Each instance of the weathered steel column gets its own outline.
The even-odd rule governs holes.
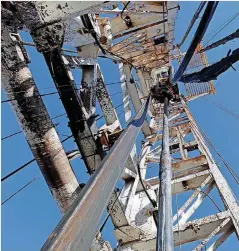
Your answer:
[[[156,249],[156,251],[172,251],[174,246],[173,241],[172,215],[172,198],[171,185],[172,171],[170,151],[169,144],[169,131],[168,114],[169,116],[168,109],[168,101],[169,103],[167,96],[164,99],[164,105],[163,126],[163,130],[162,149],[160,161],[160,173],[159,177],[160,181],[159,193],[158,214],[158,223]]]
[[[143,71],[138,69],[136,72],[137,78],[138,78],[141,90],[142,93],[144,97],[146,97],[150,94],[149,93],[150,86],[148,85],[150,80],[150,75],[148,73],[144,72]],[[152,114],[154,114],[154,109],[151,101],[150,105],[149,110],[151,113]],[[146,80],[145,78],[146,76]]]
[[[94,73],[94,66],[87,66],[83,67],[84,72],[82,79],[84,83],[81,89],[81,93],[79,93],[70,68],[66,59],[62,54],[61,48],[64,40],[65,28],[64,23],[56,23],[54,24],[35,29],[31,33],[37,49],[39,52],[43,54],[56,87],[59,93],[63,105],[69,119],[69,126],[76,142],[89,173],[92,174],[95,170],[105,155],[101,145],[97,139],[97,130],[94,111],[95,101]],[[83,97],[86,104],[85,108],[82,99]]]
[[[131,70],[129,64],[123,64],[123,69],[124,73],[126,76],[126,87],[132,102],[135,111],[137,114],[141,107],[141,101],[139,97],[137,88],[133,79],[132,80]],[[149,136],[151,133],[151,131],[147,121],[144,121],[142,128],[142,131],[145,136]]]
[[[74,174],[61,143],[38,90],[31,73],[25,61],[23,53],[14,36],[10,36],[9,31],[5,23],[2,23],[1,37],[2,47],[2,86],[12,108],[15,113],[22,130],[45,179],[53,196],[60,208],[61,212],[65,212],[72,203],[73,202],[76,190],[79,186],[78,182]],[[10,18],[14,17],[9,12]]]

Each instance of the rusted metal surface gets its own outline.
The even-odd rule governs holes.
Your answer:
[[[188,134],[191,130],[191,128],[189,122],[185,122],[185,123],[180,124],[180,126],[184,133]],[[148,138],[149,142],[151,143],[155,141],[162,140],[162,134],[157,134],[159,135],[153,135],[149,137]],[[177,126],[173,127],[171,127],[170,130],[170,137],[174,138],[175,137],[177,136]],[[180,115],[180,113],[179,113],[175,116],[171,117],[171,119],[175,118],[175,117]]]
[[[180,209],[178,209],[176,214],[173,217],[173,224],[174,222],[179,220],[179,217],[181,217],[181,215],[184,215],[184,211],[188,208],[193,201],[200,193],[203,188],[210,182],[211,182],[212,178],[210,175],[207,176],[207,177],[195,191],[183,205]],[[208,170],[207,173],[208,175],[209,173],[209,171]]]
[[[187,148],[189,151],[199,149],[198,156],[173,163],[173,171],[174,177],[171,182],[172,194],[177,194],[192,190],[196,190],[190,198],[186,202],[174,217],[174,221],[179,216],[179,224],[174,227],[174,246],[206,238],[203,242],[207,242],[213,234],[218,234],[228,230],[219,225],[225,220],[230,223],[230,211],[221,213],[186,223],[187,220],[195,214],[195,212],[203,202],[203,200],[214,187],[216,183],[210,169],[210,162],[212,158],[208,158],[206,153],[202,149],[201,143],[202,139],[195,137],[195,133],[193,130],[194,140],[191,142],[180,142],[183,144],[183,148]],[[137,234],[130,236],[117,231],[117,238],[122,238],[123,242],[119,249],[123,251],[134,250],[154,250],[156,242],[156,233],[152,230],[154,225],[150,224],[152,229],[147,229],[148,236],[154,236],[153,239],[148,239],[143,236],[139,241]],[[185,113],[183,113],[179,119],[173,119],[172,128],[175,137],[172,140],[171,144],[172,150],[179,150],[179,141],[176,136],[180,135],[183,141],[186,135],[191,132],[193,128],[191,124],[191,120],[190,116],[185,120]],[[144,181],[146,182],[148,191],[154,190],[160,188],[159,179],[155,178]],[[130,211],[137,211],[138,203],[142,203],[140,196],[143,192],[142,187],[138,185],[136,191],[139,195],[139,198],[135,197],[133,201],[134,205]],[[129,226],[133,227],[134,222],[137,222],[139,229],[143,230],[143,225],[139,225],[140,219],[131,214],[131,222],[129,222]],[[160,153],[160,145],[151,151],[151,158]],[[234,214],[236,211],[236,204],[232,203],[231,206]],[[144,221],[148,221],[149,217],[144,215]],[[127,201],[127,194],[123,201]],[[233,198],[228,199],[230,204]],[[176,105],[173,109],[177,109]],[[186,109],[184,105],[182,109]],[[205,187],[205,191],[201,189]],[[160,136],[162,140],[162,134]],[[179,241],[179,235],[181,236]],[[186,114],[188,117],[188,112]]]
[[[175,227],[173,228],[174,240],[174,244],[175,246],[179,246],[180,242],[183,244],[206,238],[216,228],[223,222],[227,219],[230,218],[228,211],[224,211],[224,212],[219,213],[202,218],[198,219],[189,222],[179,227],[181,228]],[[136,250],[141,251],[150,251],[155,250],[156,239],[155,237],[153,238],[146,240],[148,241],[141,240],[137,241],[133,241],[124,245],[120,247],[120,251]],[[222,228],[218,233],[218,234],[222,233],[228,229]],[[179,239],[179,231],[180,233],[180,241]]]
[[[221,231],[227,224],[231,224],[228,222],[230,222],[230,218],[226,218],[223,222],[210,233],[207,238],[204,239],[197,247],[192,250],[195,251],[200,251],[206,244],[207,242],[208,244],[208,241]]]
[[[10,105],[15,113],[23,132],[36,160],[52,194],[60,208],[64,213],[74,200],[75,194],[78,187],[78,183],[76,178],[70,165],[61,143],[41,97],[39,96],[39,92],[30,71],[25,62],[24,57],[19,46],[14,39],[9,36],[9,32],[5,24],[2,24],[2,32],[1,36],[2,48],[2,86],[7,97],[10,101]]]
[[[196,189],[201,186],[205,179],[209,177],[207,176],[210,176],[209,171],[204,169],[200,169],[193,173],[185,173],[182,175],[181,175],[177,173],[173,173],[174,178],[171,183],[172,187],[172,193],[173,195],[185,192],[189,190],[193,190]],[[156,189],[160,186],[160,182],[158,178],[155,177],[145,181],[151,186],[151,189]],[[143,189],[138,188],[138,191],[140,191]]]
[[[87,184],[83,189],[80,195],[76,199],[74,203],[62,219],[47,241],[44,245],[41,250],[55,250],[53,251],[68,250],[88,250],[97,230],[97,227],[103,214],[117,181],[122,173],[124,168],[124,165],[138,135],[148,110],[149,98],[142,107],[140,111],[132,122],[125,130],[112,148],[110,152],[104,159],[100,166],[92,176]]]
[[[66,215],[49,238],[42,250],[92,250],[108,251],[112,249],[102,239],[100,233],[96,233],[100,218],[109,201],[108,208],[115,230],[119,251],[149,251],[155,250],[157,228],[152,216],[155,209],[147,196],[139,180],[136,165],[140,165],[142,177],[146,178],[147,162],[158,162],[161,151],[162,129],[162,111],[159,103],[152,101],[148,115],[151,119],[145,141],[142,145],[148,144],[147,150],[142,148],[142,159],[137,161],[136,145],[132,143],[140,129],[132,129],[135,125],[135,121],[123,132],[97,62],[97,57],[102,56],[120,63],[121,83],[126,122],[129,123],[131,119],[131,100],[136,113],[148,95],[150,89],[154,83],[153,77],[155,72],[169,67],[173,58],[177,59],[186,53],[172,54],[173,46],[175,19],[179,7],[177,2],[129,2],[125,3],[111,2],[39,2],[24,2],[16,3],[16,17],[13,21],[18,28],[27,27],[34,39],[37,49],[45,55],[51,72],[70,121],[69,125],[72,130],[79,149],[64,153],[70,161],[81,154],[90,174],[96,169],[95,173]],[[239,212],[234,199],[227,185],[223,188],[225,180],[221,181],[221,176],[211,156],[207,152],[199,135],[191,142],[185,142],[188,134],[192,132],[192,126],[178,97],[169,106],[170,141],[168,145],[173,161],[173,179],[168,182],[168,197],[191,190],[195,190],[173,219],[179,216],[180,229],[174,226],[174,244],[178,245],[205,238],[204,242],[214,234],[223,233],[222,237],[215,242],[215,246],[220,245],[235,228],[234,227],[238,222],[237,216]],[[200,205],[208,192],[213,188],[215,183],[229,212],[211,216],[185,223]],[[188,101],[214,91],[213,83],[209,82],[187,87]],[[151,198],[156,201],[157,193],[161,186],[158,178],[142,180]],[[98,100],[106,123],[98,130],[95,122],[95,112],[96,96]],[[83,69],[83,75],[80,93],[74,82],[71,69]],[[63,54],[60,46],[64,43],[77,48],[78,56],[71,56]],[[116,201],[117,193],[110,196],[119,177],[125,181],[122,193]],[[200,53],[191,60],[187,69],[197,66],[199,61],[208,64],[204,53]],[[140,83],[132,81],[130,69],[126,75],[122,65],[134,66]],[[113,149],[97,171],[96,168],[104,156],[102,149],[110,148],[114,144]],[[92,28],[86,27],[79,15],[87,14]],[[196,157],[188,159],[188,154],[195,154],[194,150],[199,150]],[[224,220],[234,224],[232,229],[228,223],[221,228]],[[102,53],[97,38],[103,47]],[[66,174],[64,169],[60,175]],[[8,19],[3,14],[3,20]],[[96,40],[91,34],[96,34]],[[122,13],[122,6],[126,7]],[[199,45],[196,52],[200,51]],[[119,42],[115,39],[121,38]]]
[[[172,164],[174,170],[181,171],[188,169],[191,169],[202,165],[207,164],[207,160],[205,156],[203,155],[193,158],[191,158],[187,160],[183,160]]]

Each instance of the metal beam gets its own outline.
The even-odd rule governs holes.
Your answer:
[[[198,141],[198,145],[200,150],[206,156],[208,164],[209,164],[209,169],[216,183],[216,185],[219,191],[223,198],[224,203],[229,212],[230,212],[233,223],[238,237],[239,237],[239,207],[237,202],[228,184],[219,169],[212,157],[206,144],[204,139],[199,130],[196,122],[192,116],[184,100],[182,100],[182,103],[184,107],[186,113],[190,121],[192,127],[192,131],[196,140]]]
[[[185,214],[185,211],[193,201],[200,193],[203,188],[212,180],[212,177],[209,175],[207,177],[195,191],[184,204],[180,209],[178,209],[176,213],[173,217],[173,224],[175,221],[179,221],[179,217],[180,217]],[[208,175],[210,173],[207,171]]]
[[[76,199],[73,205],[64,216],[56,228],[45,243],[41,250],[44,251],[59,251],[68,250],[75,251],[80,249],[83,250],[88,250],[97,230],[97,227],[108,203],[117,181],[120,177],[123,171],[126,160],[135,143],[135,141],[140,131],[146,116],[150,99],[149,96],[148,98],[130,125],[126,128],[96,171],[91,177],[87,184],[83,189],[80,195]]]
[[[199,25],[192,41],[189,47],[183,60],[173,78],[171,81],[172,84],[176,84],[176,82],[180,80],[180,79],[187,67],[193,55],[198,44],[199,44],[203,37],[206,31],[213,16],[218,4],[218,2],[213,1],[208,3],[204,13]]]
[[[150,87],[148,84],[149,84],[150,79],[146,79],[145,81],[145,75],[143,71],[138,69],[136,72],[137,77],[139,81],[141,91],[144,97],[147,97],[149,95],[149,91]],[[152,115],[153,113],[154,115],[154,110],[152,102],[150,103],[150,107],[149,109]]]
[[[230,218],[226,218],[223,222],[212,231],[207,238],[206,238],[194,249],[192,250],[194,251],[198,251],[202,250],[202,249],[205,245],[207,243],[217,234],[228,224],[230,224],[229,221],[230,223]]]
[[[199,53],[205,52],[205,51],[213,49],[230,41],[237,38],[238,40],[239,36],[239,29],[236,30],[236,31],[225,37],[207,46],[199,51]]]
[[[133,79],[132,80],[132,76],[129,64],[123,64],[123,70],[126,77],[126,87],[132,102],[135,112],[138,113],[142,104],[138,94],[138,91],[135,83]],[[151,133],[149,126],[146,120],[144,123],[142,127],[142,131],[145,136],[149,136]]]
[[[224,243],[224,242],[234,231],[234,227],[232,226],[222,234],[216,241],[212,243],[210,247],[209,248],[208,247],[206,251],[213,251],[217,249],[220,245]]]
[[[188,191],[189,190],[194,190],[201,186],[206,178],[209,178],[207,177],[211,175],[210,174],[208,170],[200,170],[198,172],[182,176],[180,176],[176,174],[174,177],[174,178],[171,183],[172,187],[172,195],[173,195]],[[150,189],[154,190],[158,188],[159,188],[160,184],[159,180],[156,178],[152,178],[145,181],[151,186]],[[139,187],[137,191],[143,191]]]
[[[80,96],[77,91],[76,85],[72,76],[71,70],[65,64],[59,49],[55,49],[52,51],[43,53],[45,58],[51,74],[57,89],[60,95],[60,97],[69,119],[69,125],[75,139],[78,147],[81,153],[83,159],[89,172],[92,173],[97,167],[101,161],[104,155],[102,148],[96,142],[96,136],[97,130],[94,116],[89,116],[92,115],[87,113],[90,112],[89,107],[86,109],[84,108],[83,103]],[[94,84],[93,78],[89,78],[91,79],[89,84],[90,86]],[[94,75],[94,71],[90,73]]]
[[[194,15],[189,25],[189,26],[186,31],[181,41],[177,46],[179,47],[183,44],[191,30],[196,20],[198,19],[199,15],[201,12],[203,8],[206,3],[207,2],[202,1],[199,6]]]
[[[82,103],[84,106],[86,119],[87,119],[92,116],[95,116],[96,108],[96,93],[97,75],[96,77],[97,71],[95,65],[82,65],[82,77],[80,89],[80,96]]]
[[[199,192],[199,193],[196,200],[190,207],[186,212],[184,212],[181,218],[177,223],[178,225],[185,224],[189,218],[193,215],[196,210],[202,203],[204,199],[210,192],[214,187],[215,186],[215,182],[213,180],[206,188],[203,192]]]
[[[158,163],[160,161],[161,145],[157,147],[151,152],[146,156],[148,162],[153,162]],[[176,137],[172,143],[170,143],[170,154],[175,153],[180,151],[180,143],[179,143],[177,138]],[[185,151],[189,151],[189,152],[197,149],[197,142],[195,141],[191,141],[193,142],[188,142],[183,145],[183,150]]]
[[[195,72],[183,75],[180,79],[180,81],[186,83],[190,83],[189,85],[193,87],[197,87],[197,83],[202,83],[217,79],[218,76],[228,70],[228,69],[233,66],[231,65],[239,61],[239,49],[237,48],[229,55],[223,58],[219,61],[211,65],[204,68],[200,71]]]
[[[96,69],[97,73],[97,77],[96,94],[98,100],[106,122],[107,127],[117,122],[119,127],[114,129],[121,129],[121,125],[119,123],[118,117],[109,94],[106,88],[104,81],[99,65],[97,63]]]
[[[220,213],[191,221],[183,225],[182,225],[179,230],[177,226],[173,228],[174,240],[174,246],[179,246],[180,242],[183,244],[191,242],[198,240],[203,239],[209,236],[213,230],[219,226],[222,222],[228,218],[230,219],[230,214],[227,212],[229,211],[225,211]],[[155,249],[156,239],[157,238],[151,238],[144,241],[142,240],[132,241],[121,246],[119,248],[120,251],[136,250],[139,251],[150,251]],[[223,229],[217,233],[222,233],[226,230],[223,227]],[[180,241],[179,238],[179,231],[180,233]]]
[[[227,210],[223,212],[213,215],[207,216],[203,218],[197,219],[186,223],[178,228],[178,225],[173,228],[175,233],[174,240],[174,242],[176,246],[180,244],[179,234],[178,234],[180,231],[181,244],[182,244],[190,242],[197,240],[206,238],[223,222],[227,219],[229,218],[230,220],[230,215]],[[219,233],[223,231],[220,231],[216,233]]]
[[[119,120],[115,109],[112,103],[110,96],[104,82],[104,80],[98,64],[96,66],[97,73],[97,77],[96,94],[98,100],[106,122],[106,126],[105,127],[108,131],[113,132],[118,129],[122,129],[121,125]],[[126,169],[125,169],[123,174],[122,179],[127,179],[133,176],[130,174],[136,175],[136,169],[135,165],[134,160],[136,157],[136,150],[133,149],[126,163]]]
[[[152,143],[156,141],[162,140],[162,134],[155,134],[153,135],[152,135],[148,137],[147,138],[150,143]],[[180,124],[181,128],[185,134],[187,134],[191,132],[191,130],[190,126],[188,122],[184,122],[186,123]],[[177,136],[177,132],[176,127],[172,126],[171,128],[170,126],[170,137],[173,138]],[[169,117],[169,121],[170,121],[181,115],[181,112],[174,114]],[[159,126],[162,120],[161,118],[159,124]]]
[[[163,17],[161,13],[161,15],[154,14],[156,15],[144,15],[146,16],[139,15],[135,15],[135,14],[131,16],[130,17],[132,23],[132,27],[128,27],[126,23],[122,20],[120,15],[116,17],[112,18],[108,18],[110,22],[112,35],[113,35],[113,38],[118,38],[129,34],[141,30],[157,25],[157,29],[163,30],[163,23],[167,21],[166,17],[163,21]],[[167,31],[167,24],[166,26],[166,33]]]

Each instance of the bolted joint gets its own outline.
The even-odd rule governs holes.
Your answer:
[[[161,103],[164,103],[164,98],[167,97],[169,101],[170,100],[173,98],[173,94],[172,91],[168,85],[162,84],[159,84],[152,86],[150,90],[150,91],[152,98],[153,98]]]
[[[54,24],[32,30],[31,34],[36,45],[37,50],[41,53],[46,53],[52,51],[57,48],[61,48],[63,44],[64,40],[65,27],[63,23],[56,23]]]

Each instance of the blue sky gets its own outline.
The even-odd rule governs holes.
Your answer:
[[[2,201],[28,182],[34,177],[40,176],[35,182],[11,200],[2,206],[2,250],[7,251],[32,251],[39,250],[60,219],[61,215],[35,162],[6,181],[2,185]],[[219,151],[235,171],[239,174],[237,158],[239,134],[238,129],[239,121],[235,118],[214,106],[207,99],[212,100],[239,114],[238,96],[239,90],[238,80],[239,62],[233,66],[237,68],[237,72],[230,69],[216,80],[216,94],[207,98],[203,97],[192,102],[189,106],[195,117]],[[19,134],[2,142],[2,177],[33,158],[32,154],[23,135]],[[26,47],[31,59],[30,68],[41,94],[54,91],[54,85],[42,56],[33,47]],[[239,2],[220,2],[205,37],[206,42],[215,32],[225,22],[235,13],[239,11]],[[175,43],[180,41],[197,7],[200,2],[180,2],[181,9],[176,20]],[[2,137],[21,130],[9,105],[5,103],[2,107]],[[118,66],[108,60],[100,59],[100,65],[106,83],[119,81]],[[42,97],[51,117],[64,113],[64,109],[57,95]],[[238,47],[238,39],[207,53],[209,62],[214,62],[225,56],[229,49],[234,49]],[[86,182],[89,177],[83,163],[80,159],[76,159],[71,162],[79,182]],[[205,199],[204,203],[193,218],[201,217],[217,212],[209,200]],[[223,174],[229,183],[234,193],[239,196],[238,186],[218,158],[215,157],[221,168]],[[71,135],[66,118],[62,117],[54,121],[61,123],[56,127],[58,133]],[[110,241],[114,248],[116,243],[113,234],[113,227],[109,222],[103,232],[104,238]],[[234,21],[223,30],[214,40],[218,39],[236,30],[239,18],[238,16]],[[219,250],[235,249],[238,244],[234,234]],[[72,139],[63,144],[66,151],[77,148]],[[115,106],[122,103],[122,98],[121,94],[111,97]],[[111,85],[107,87],[111,94],[120,91],[120,85]],[[80,81],[80,70],[74,70],[75,81],[79,87]],[[186,50],[193,36],[191,32],[181,51]],[[117,111],[123,126],[125,124],[121,106]],[[32,41],[28,33],[21,33],[23,40]],[[178,195],[179,207],[185,199],[185,195]],[[212,196],[220,205],[218,195],[213,191]],[[182,250],[191,250],[194,245],[189,244]],[[138,145],[142,138],[142,134],[137,141]],[[6,99],[3,91],[1,99]],[[151,175],[157,175],[156,169]],[[174,207],[175,211],[175,198],[173,198]],[[99,121],[99,127],[104,122]],[[65,137],[60,135],[61,140]]]

